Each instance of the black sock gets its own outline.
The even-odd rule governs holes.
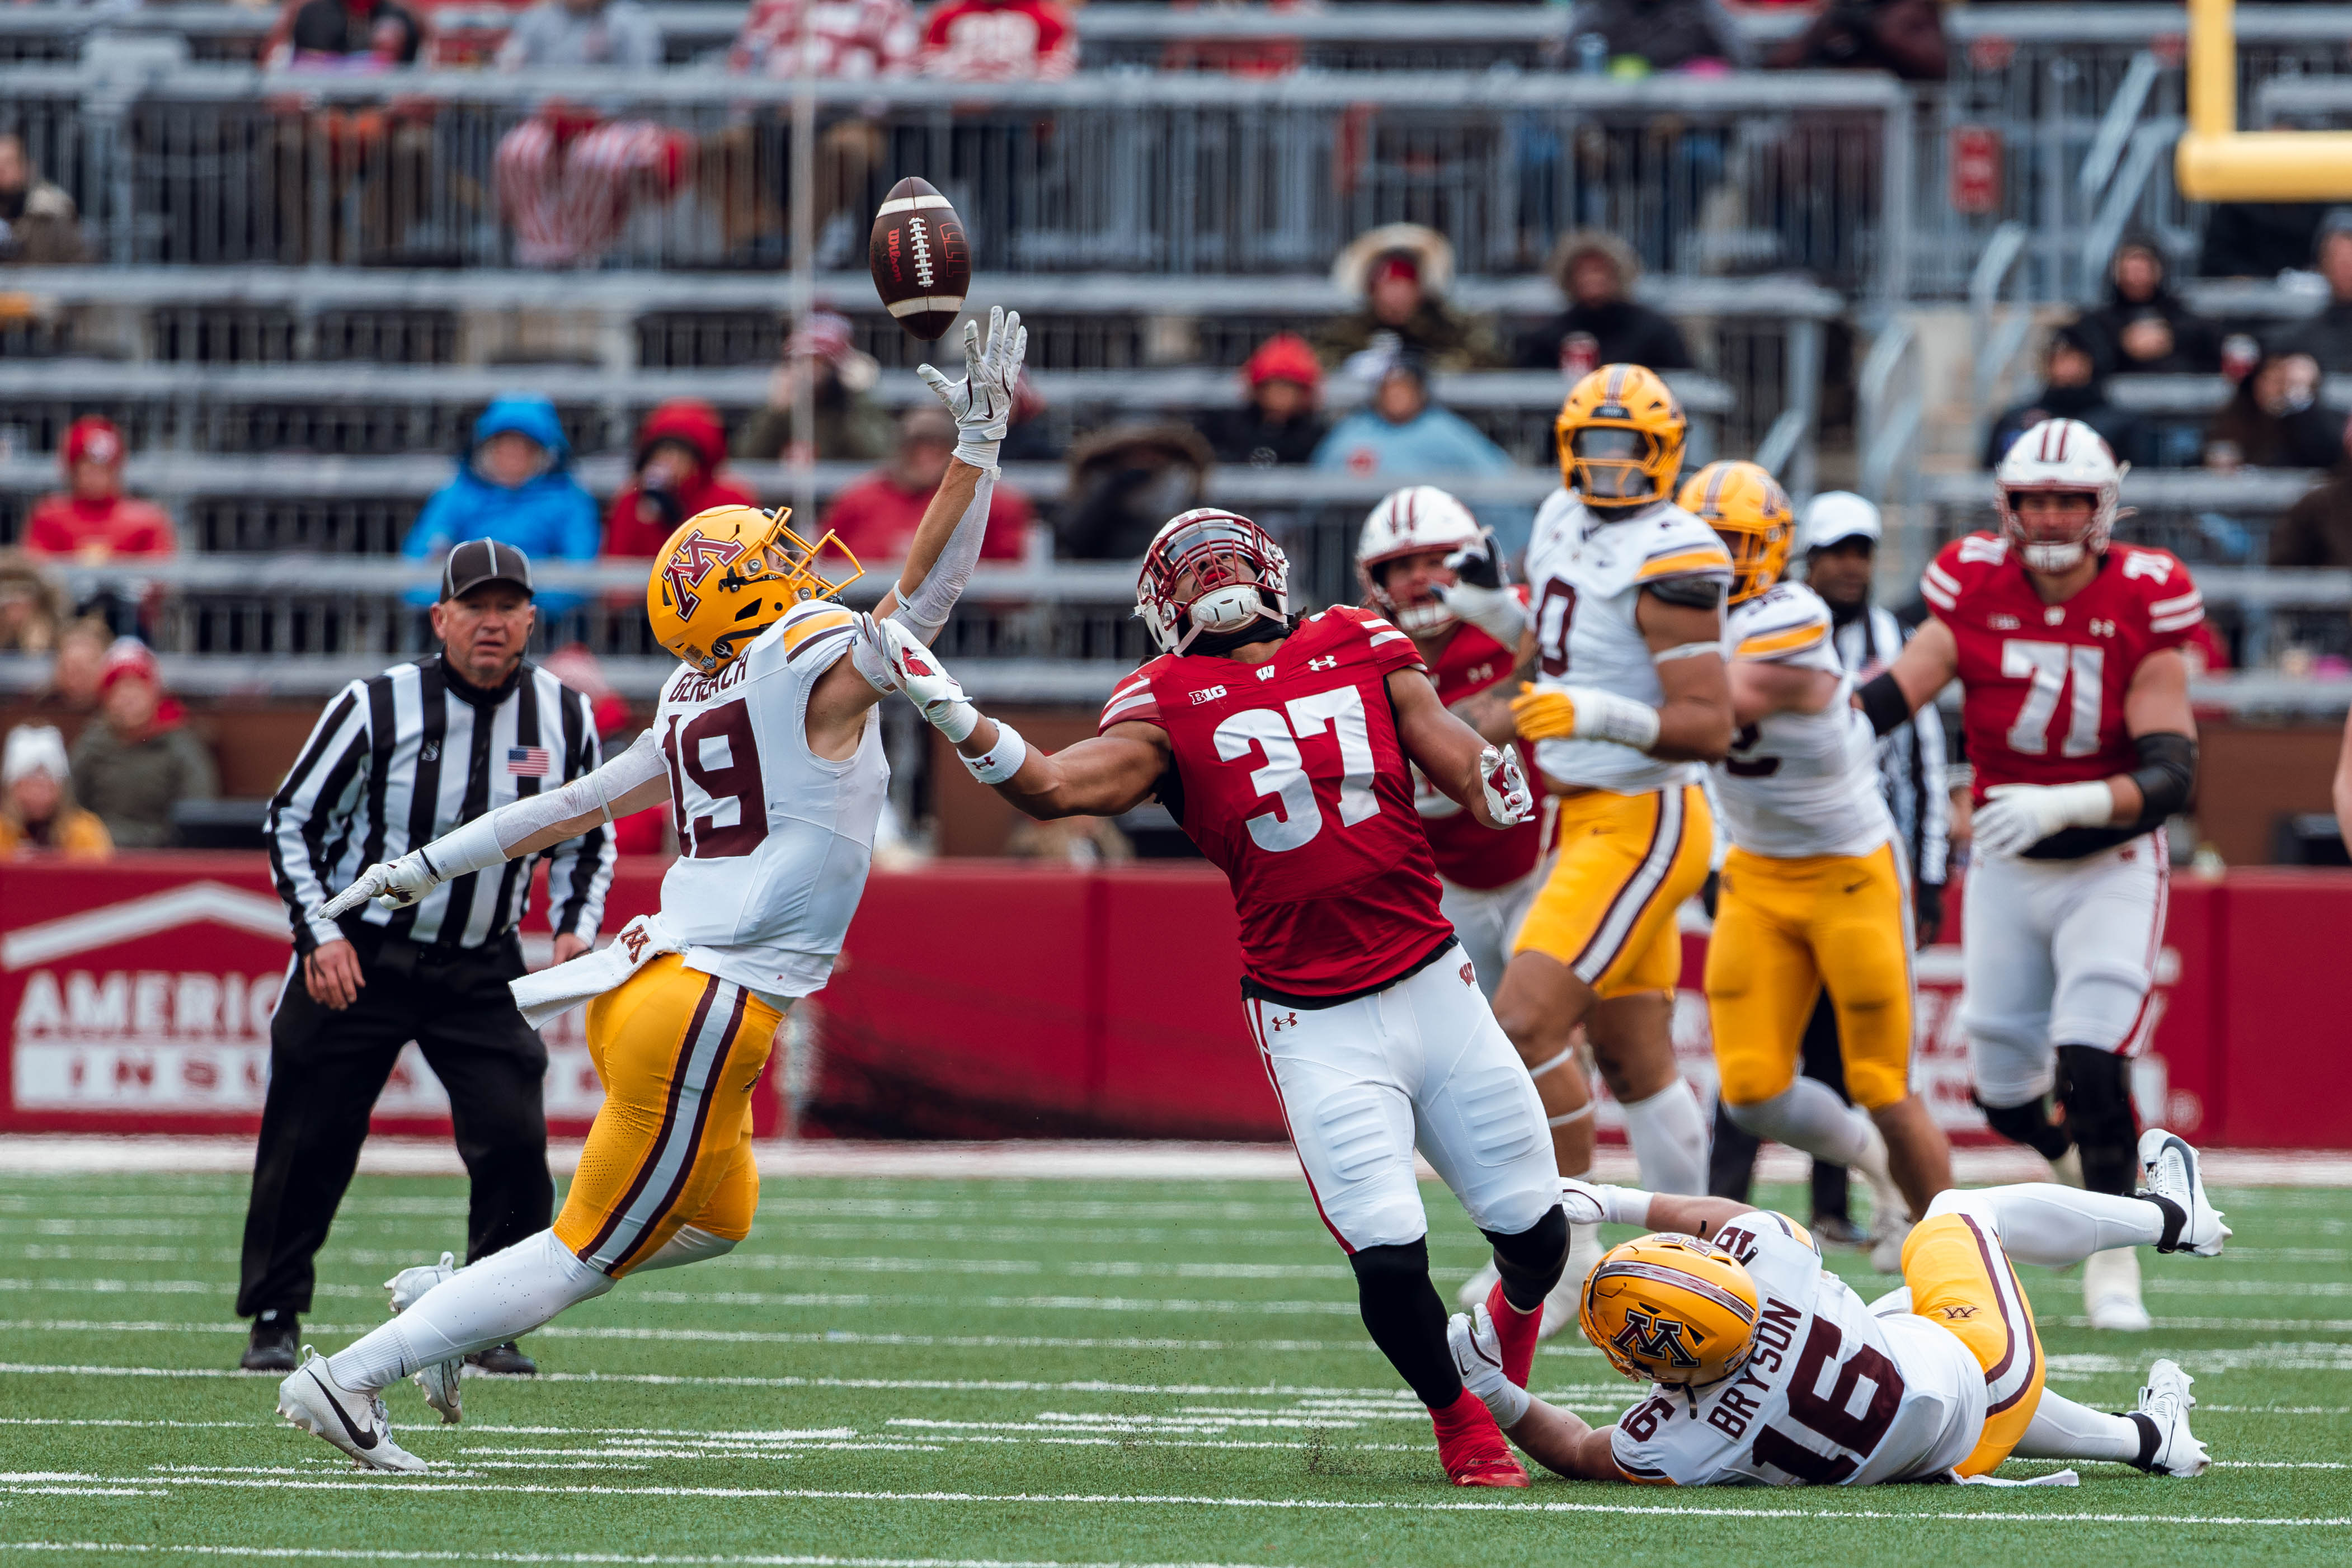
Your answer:
[[[1533,1227],[1515,1234],[1481,1231],[1491,1243],[1506,1301],[1522,1313],[1536,1311],[1564,1273],[1568,1260],[1570,1233],[1563,1209],[1556,1204]]]
[[[2187,1212],[2177,1202],[2152,1192],[2143,1191],[2137,1196],[2158,1207],[2164,1217],[2164,1232],[2157,1246],[2158,1252],[2172,1252],[2179,1249],[2180,1240],[2187,1220]]]
[[[1450,1406],[1461,1396],[1464,1386],[1446,1343],[1447,1313],[1430,1280],[1425,1238],[1407,1244],[1371,1247],[1352,1253],[1349,1260],[1359,1281],[1360,1313],[1370,1336],[1420,1399],[1433,1408]]]
[[[2135,1411],[2119,1414],[2135,1423],[2140,1432],[2140,1453],[2131,1463],[2145,1471],[2153,1471],[2155,1457],[2161,1440],[2161,1433],[2154,1419],[2143,1413]]]

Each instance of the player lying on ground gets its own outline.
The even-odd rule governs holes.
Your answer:
[[[1660,1228],[1608,1253],[1584,1283],[1580,1320],[1585,1333],[1621,1372],[1655,1386],[1614,1425],[1598,1428],[1529,1395],[1505,1372],[1484,1319],[1455,1315],[1449,1339],[1466,1382],[1525,1452],[1570,1479],[1671,1484],[1856,1485],[1985,1476],[2008,1457],[2118,1460],[2160,1475],[2198,1475],[2210,1461],[2188,1426],[2190,1378],[2168,1359],[2154,1363],[2136,1410],[2116,1416],[2091,1410],[2044,1388],[2043,1354],[2010,1259],[2058,1267],[2119,1245],[2215,1257],[2231,1234],[2204,1192],[2196,1151],[2174,1134],[2151,1129],[2137,1145],[2147,1189],[2128,1198],[2043,1183],[1940,1193],[1904,1246],[1904,1288],[1869,1306],[1822,1263],[1807,1232],[1787,1217],[1723,1198],[1689,1198],[1570,1183],[1570,1202],[1611,1221]]]
[[[1927,569],[1920,590],[1933,614],[1889,669],[1863,686],[1856,700],[1884,735],[1958,678],[1968,754],[1975,770],[1974,862],[1963,911],[1964,1007],[1974,1092],[1993,1130],[2056,1161],[2074,1150],[2084,1186],[2110,1194],[2130,1190],[2136,1124],[2128,1071],[2154,1020],[2148,999],[2163,928],[2169,857],[2163,823],[2190,802],[2198,747],[2182,648],[2203,619],[2200,596],[2185,566],[2164,549],[2112,545],[2122,474],[2099,434],[2075,420],[2045,420],[2014,441],[1994,474],[2002,528],[1954,540]],[[2085,1263],[2084,1298],[2094,1327],[2145,1330],[2136,1253],[2126,1249]]]
[[[865,883],[889,773],[873,709],[888,689],[897,650],[921,646],[943,626],[977,559],[1026,338],[1017,317],[992,310],[986,350],[966,329],[967,380],[954,383],[922,367],[961,427],[956,455],[925,513],[897,584],[869,618],[832,601],[841,586],[820,570],[829,534],[812,546],[786,528],[786,515],[732,506],[698,514],[672,535],[648,581],[648,614],[658,641],[686,663],[666,684],[655,723],[629,750],[562,789],[514,801],[388,865],[378,864],[323,908],[331,917],[372,897],[411,903],[438,883],[565,840],[594,824],[668,801],[682,851],[664,878],[660,914],[633,921],[603,950],[514,982],[517,1001],[534,1027],[584,1001],[590,1054],[605,1093],[554,1227],[460,1270],[424,1264],[391,1281],[395,1318],[331,1358],[313,1354],[280,1385],[279,1412],[373,1469],[425,1469],[393,1440],[378,1391],[412,1374],[446,1421],[458,1420],[461,1357],[532,1329],[630,1273],[722,1256],[748,1233],[758,1198],[749,1101],[785,1012],[825,982]]]
[[[1417,1145],[1493,1244],[1501,1276],[1490,1300],[1506,1364],[1525,1379],[1543,1299],[1562,1273],[1570,1240],[1538,1095],[1494,1018],[1440,906],[1436,871],[1413,804],[1413,768],[1488,828],[1507,828],[1532,816],[1536,805],[1513,748],[1491,746],[1442,705],[1410,638],[1375,613],[1344,605],[1297,620],[1287,612],[1287,558],[1254,522],[1208,508],[1174,517],[1156,537],[1143,562],[1137,609],[1164,652],[1117,685],[1096,736],[1047,757],[1004,723],[982,716],[929,654],[900,635],[899,685],[980,779],[1033,818],[1119,814],[1157,795],[1233,883],[1243,946],[1244,1011],[1321,1217],[1349,1256],[1370,1334],[1431,1411],[1446,1474],[1459,1485],[1524,1486],[1528,1479],[1482,1404],[1466,1395],[1445,1346],[1445,1311],[1432,1284],[1413,1155]]]

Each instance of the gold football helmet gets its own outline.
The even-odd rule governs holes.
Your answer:
[[[1556,438],[1565,484],[1589,506],[1618,507],[1646,504],[1670,496],[1680,468],[1688,424],[1675,395],[1657,373],[1643,366],[1619,362],[1589,371],[1570,392],[1556,420]]]
[[[1704,467],[1683,485],[1676,504],[1713,528],[1733,556],[1734,578],[1729,601],[1735,604],[1766,591],[1782,578],[1791,550],[1795,530],[1793,506],[1785,491],[1765,468],[1749,461],[1718,461]]]
[[[1704,1386],[1734,1374],[1745,1364],[1752,1347],[1759,1313],[1759,1293],[1749,1272],[1726,1249],[1685,1235],[1657,1233],[1633,1239],[1609,1251],[1585,1280],[1579,1321],[1587,1338],[1626,1376],[1669,1385]]]
[[[674,531],[656,559],[646,591],[647,613],[656,639],[664,648],[706,674],[729,664],[756,637],[799,602],[832,596],[864,574],[854,556],[830,530],[811,545],[788,526],[790,511],[730,505],[699,512]],[[846,575],[835,576],[822,562],[829,549],[847,566]]]

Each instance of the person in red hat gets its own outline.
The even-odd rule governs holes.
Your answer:
[[[158,506],[123,495],[124,442],[111,422],[94,415],[77,420],[68,429],[59,455],[68,491],[41,497],[29,517],[23,546],[28,555],[39,558],[68,558],[90,565],[121,557],[157,558],[174,554],[177,539],[172,520]]]
[[[678,398],[657,406],[638,431],[632,481],[616,496],[608,515],[604,549],[609,557],[646,558],[656,555],[680,524],[703,510],[724,505],[759,506],[756,497],[719,471],[727,456],[726,429],[715,410],[700,401]]]
[[[1220,462],[1262,466],[1307,464],[1328,427],[1318,408],[1322,374],[1314,350],[1302,337],[1287,332],[1270,338],[1257,348],[1242,369],[1247,401],[1238,408],[1206,411],[1195,423]]]
[[[144,643],[122,636],[109,649],[100,677],[100,707],[97,721],[86,726],[72,749],[71,770],[82,805],[100,818],[116,845],[125,848],[162,848],[174,841],[173,807],[182,800],[210,800],[218,795],[216,766],[206,746],[185,727],[185,707],[163,691],[157,660]]]

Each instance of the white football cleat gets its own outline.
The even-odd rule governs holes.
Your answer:
[[[2146,1176],[2147,1191],[2178,1206],[2186,1217],[2179,1234],[2170,1247],[2159,1247],[2159,1250],[2210,1257],[2221,1254],[2232,1231],[2221,1222],[2223,1214],[2212,1206],[2202,1184],[2198,1152],[2183,1139],[2161,1128],[2151,1128],[2140,1136],[2137,1154]]]
[[[284,1418],[348,1454],[359,1469],[398,1472],[422,1472],[428,1468],[425,1462],[402,1448],[394,1441],[383,1401],[372,1391],[344,1390],[330,1372],[326,1359],[306,1345],[304,1364],[281,1383],[278,1409]]]
[[[2158,1359],[2150,1367],[2147,1385],[2140,1389],[2136,1413],[2154,1423],[2159,1435],[2156,1449],[2145,1468],[2150,1474],[2189,1478],[2203,1473],[2211,1464],[2206,1445],[2190,1433],[2187,1411],[2198,1402],[2189,1391],[2194,1379],[2171,1359]]]
[[[463,1358],[452,1358],[420,1369],[412,1375],[431,1407],[440,1414],[445,1425],[460,1422]],[[455,1274],[454,1253],[444,1251],[437,1264],[417,1265],[404,1269],[384,1282],[389,1292],[392,1314],[400,1315],[430,1291]]]
[[[2116,1248],[2090,1254],[2084,1263],[2084,1286],[2085,1311],[2091,1328],[2121,1332],[2144,1333],[2152,1328],[2152,1321],[2141,1298],[2139,1260],[2136,1248]]]
[[[1449,1319],[1447,1334],[1449,1349],[1465,1387],[1486,1406],[1499,1426],[1509,1427],[1526,1416],[1529,1397],[1526,1391],[1510,1383],[1504,1370],[1499,1340],[1487,1310],[1482,1302],[1467,1313],[1455,1313]]]

